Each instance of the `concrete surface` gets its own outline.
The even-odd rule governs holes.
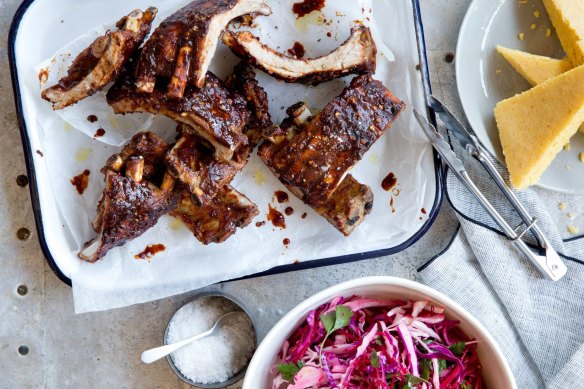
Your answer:
[[[38,244],[30,202],[28,186],[18,186],[17,177],[26,173],[13,100],[6,45],[10,22],[21,0],[0,0],[0,161],[2,190],[0,194],[0,326],[0,388],[171,388],[188,387],[178,380],[164,360],[148,366],[139,363],[139,355],[143,350],[158,345],[168,320],[173,312],[193,297],[192,293],[119,310],[74,316],[71,289],[57,279],[46,264]],[[450,207],[445,203],[436,223],[427,235],[411,248],[397,255],[363,262],[229,283],[214,287],[236,294],[253,308],[261,324],[259,330],[262,336],[285,312],[310,295],[338,282],[367,275],[395,275],[415,279],[415,268],[442,250],[458,225]],[[454,63],[447,61],[447,54],[454,52],[459,27],[470,0],[421,0],[422,6],[434,92],[459,115],[461,110],[455,88]],[[22,228],[30,230],[30,238],[21,240],[27,234]]]

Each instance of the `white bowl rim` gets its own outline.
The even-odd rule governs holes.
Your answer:
[[[261,342],[248,366],[247,372],[243,382],[242,389],[258,389],[251,387],[250,376],[255,371],[260,359],[278,339],[276,339],[291,320],[296,320],[310,310],[316,301],[329,299],[346,291],[357,287],[377,285],[388,285],[401,287],[422,293],[460,315],[465,321],[475,327],[492,350],[503,367],[504,373],[512,384],[512,389],[517,389],[515,379],[506,359],[499,346],[492,336],[482,324],[460,305],[444,294],[423,284],[411,280],[390,276],[373,276],[354,279],[335,285],[313,295],[299,304],[278,321]]]

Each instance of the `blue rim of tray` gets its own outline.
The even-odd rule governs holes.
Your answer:
[[[22,141],[29,184],[34,217],[40,245],[48,265],[58,278],[66,284],[72,286],[71,279],[64,274],[58,266],[47,245],[39,198],[33,154],[24,117],[15,54],[15,42],[21,20],[34,0],[24,0],[16,12],[11,25],[8,38],[8,52],[16,110]],[[421,228],[406,241],[395,247],[372,251],[309,261],[302,263],[278,266],[266,271],[250,275],[242,278],[252,278],[326,266],[337,265],[369,259],[398,253],[408,248],[418,241],[432,226],[439,212],[443,200],[444,178],[445,170],[437,153],[434,150],[434,161],[436,177],[436,190],[434,204],[428,214],[428,218]],[[412,0],[419,58],[419,65],[425,94],[431,93],[431,89],[424,34],[419,0]],[[428,108],[430,119],[435,124],[435,114]]]

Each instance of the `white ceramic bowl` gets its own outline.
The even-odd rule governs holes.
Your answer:
[[[253,358],[248,367],[242,389],[270,389],[272,377],[270,370],[277,362],[277,357],[284,342],[303,320],[308,311],[315,308],[337,296],[348,297],[352,295],[357,295],[365,297],[412,300],[426,300],[435,305],[446,307],[445,314],[448,319],[459,320],[461,329],[470,337],[479,340],[478,353],[483,369],[483,375],[486,388],[507,389],[517,389],[516,384],[510,369],[500,349],[492,337],[482,325],[462,307],[446,296],[428,287],[412,281],[393,277],[370,277],[357,279],[334,286],[319,293],[309,298],[297,306],[284,316],[266,336],[256,351]]]

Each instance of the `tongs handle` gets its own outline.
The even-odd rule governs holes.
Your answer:
[[[524,233],[518,234],[516,230],[511,227],[500,214],[485,197],[481,191],[476,186],[466,171],[462,172],[458,172],[454,172],[471,193],[475,196],[481,205],[485,210],[519,249],[541,273],[551,280],[557,281],[565,275],[567,268],[558,255],[548,243],[545,256],[537,255],[533,252],[521,238]],[[532,220],[528,228],[536,225]],[[497,171],[496,175],[502,179]]]
[[[479,145],[479,149],[476,154],[471,153],[473,157],[479,161],[511,204],[526,225],[531,226],[531,230],[540,245],[545,248],[550,246],[539,226],[533,221],[535,220],[529,213],[515,194],[509,187],[494,165],[489,157],[487,152]]]

